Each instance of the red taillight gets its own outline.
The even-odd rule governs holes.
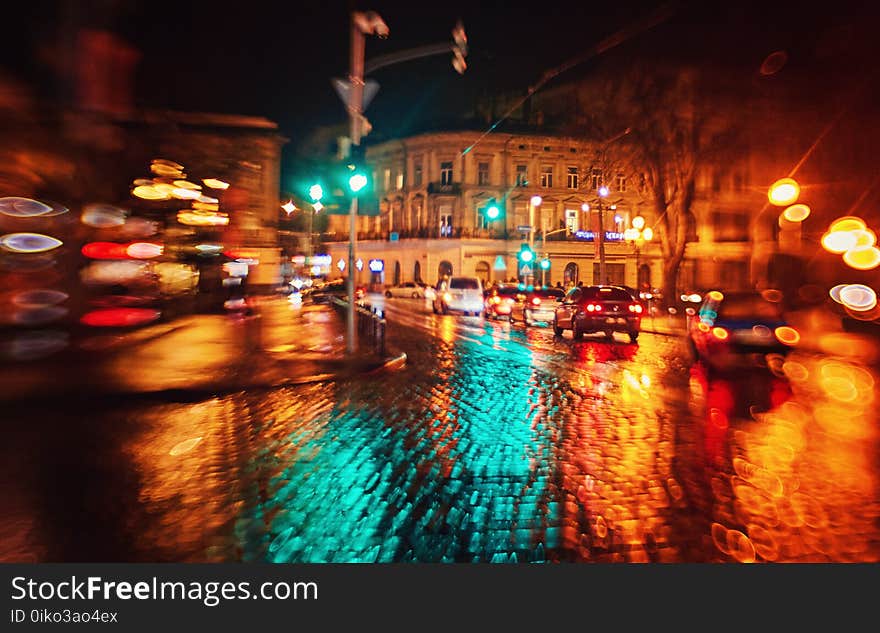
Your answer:
[[[630,311],[638,314],[642,313],[643,310],[641,305],[637,304],[632,304],[628,307]]]
[[[536,297],[532,299],[532,304],[537,306],[541,304],[541,299]]]
[[[586,309],[590,312],[599,312],[602,310],[602,306],[599,304],[588,304]]]

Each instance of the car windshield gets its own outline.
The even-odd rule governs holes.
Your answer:
[[[450,282],[450,288],[454,289],[469,290],[479,290],[479,283],[477,279],[461,278],[453,278]]]

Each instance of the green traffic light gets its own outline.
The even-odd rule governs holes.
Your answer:
[[[312,200],[316,201],[320,200],[323,196],[323,187],[319,184],[313,184],[309,189],[309,195]]]
[[[497,219],[500,215],[500,211],[498,207],[493,205],[487,208],[486,213],[488,219],[493,220]]]
[[[357,192],[364,188],[367,184],[367,178],[364,174],[356,173],[349,178],[349,187],[353,192]]]
[[[544,270],[548,270],[550,267],[550,261],[548,258],[544,258],[540,263],[541,268]]]
[[[520,254],[520,258],[523,262],[527,263],[532,261],[534,256],[533,252],[529,250],[523,250]]]

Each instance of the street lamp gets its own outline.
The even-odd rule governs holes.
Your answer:
[[[608,197],[609,193],[608,187],[603,185],[599,187],[597,191],[598,195],[598,216],[599,224],[597,234],[598,245],[596,250],[599,260],[599,284],[605,283],[606,277],[605,246],[604,213],[604,199]]]
[[[624,237],[627,242],[633,244],[636,258],[636,287],[639,291],[640,280],[639,282],[640,266],[640,250],[644,243],[649,242],[653,239],[653,231],[651,227],[645,227],[645,222],[644,218],[640,216],[636,216],[632,221],[632,228],[628,229],[624,232]]]

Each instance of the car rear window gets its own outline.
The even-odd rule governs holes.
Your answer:
[[[496,288],[497,294],[502,295],[514,295],[519,292],[518,288],[514,286],[505,286]]]
[[[781,312],[779,304],[772,303],[759,296],[726,296],[715,309],[720,317],[727,319],[781,319]]]
[[[559,298],[564,296],[564,291],[560,289],[545,289],[543,290],[535,291],[533,294],[538,297],[545,298]]]
[[[589,299],[615,301],[634,301],[633,297],[623,289],[617,288],[592,286],[583,288],[585,298]]]
[[[450,288],[454,289],[469,290],[479,290],[479,283],[477,279],[463,278],[452,278],[450,282]]]

